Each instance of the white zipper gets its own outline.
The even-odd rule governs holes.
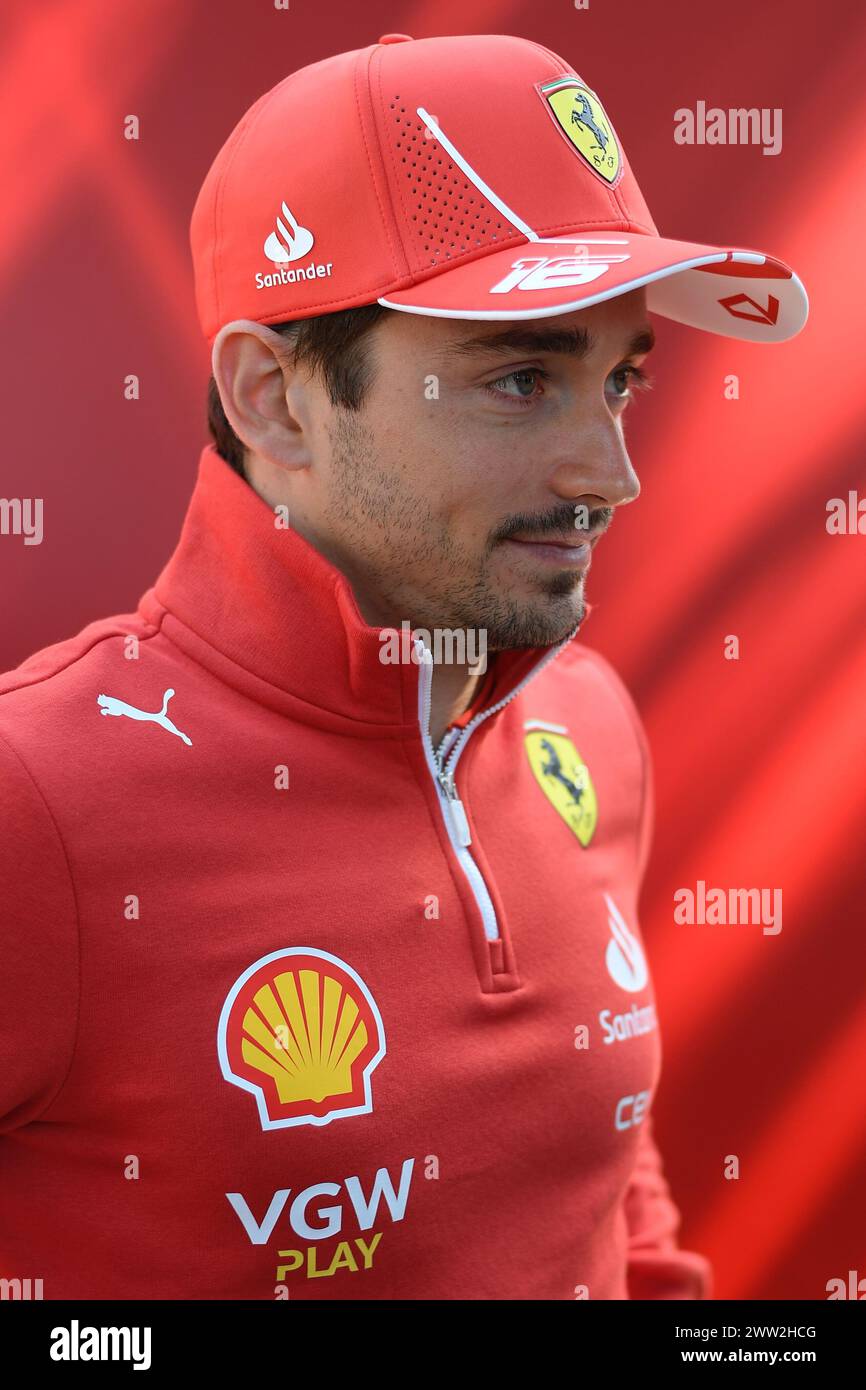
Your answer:
[[[422,638],[415,637],[414,642],[419,664],[419,723],[428,767],[435,783],[445,823],[453,849],[474,894],[482,919],[486,938],[490,941],[500,940],[498,925],[492,901],[484,879],[468,848],[472,842],[467,817],[454,780],[454,769],[471,735],[481,722],[501,709],[521,692],[525,687],[571,641],[579,627],[579,623],[569,635],[542,657],[509,694],[492,706],[476,714],[454,739],[454,730],[447,730],[438,748],[434,751],[429,727],[432,698],[433,657]],[[446,748],[450,748],[450,753],[445,763]]]

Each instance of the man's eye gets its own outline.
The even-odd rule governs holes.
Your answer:
[[[530,404],[536,397],[531,390],[527,391],[523,389],[527,378],[549,379],[550,374],[543,369],[536,368],[518,369],[485,385],[484,389],[497,399],[507,398],[516,402]],[[516,384],[516,391],[498,389],[505,384]],[[531,388],[534,384],[531,380],[528,384]]]
[[[625,364],[612,371],[608,379],[615,384],[614,395],[616,399],[624,401],[632,399],[634,390],[640,390],[651,389],[651,378],[638,366],[634,364]]]

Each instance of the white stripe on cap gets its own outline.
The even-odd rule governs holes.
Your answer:
[[[419,106],[416,112],[476,188],[486,199],[492,203],[511,224],[531,241],[539,241],[539,237],[482,179],[444,133],[434,118],[424,108]]]

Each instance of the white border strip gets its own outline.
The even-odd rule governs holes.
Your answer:
[[[498,310],[486,310],[455,308],[446,309],[406,305],[381,297],[377,302],[382,305],[396,310],[436,317],[463,318],[474,320],[513,320],[542,318],[562,314],[578,308],[585,308],[625,293],[635,288],[697,266],[721,262],[727,260],[727,251],[708,256],[700,257],[652,272],[593,295],[543,308],[518,309],[511,305]],[[411,288],[423,294],[424,281]],[[521,247],[508,248],[516,255],[520,254]]]

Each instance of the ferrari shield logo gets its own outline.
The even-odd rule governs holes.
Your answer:
[[[584,847],[589,845],[597,823],[598,809],[596,795],[588,768],[568,735],[541,728],[533,730],[525,735],[525,745],[531,768],[544,793]]]
[[[552,115],[564,135],[592,169],[610,185],[616,180],[621,164],[620,150],[613,129],[597,96],[576,78],[565,78],[542,84],[538,88]]]

